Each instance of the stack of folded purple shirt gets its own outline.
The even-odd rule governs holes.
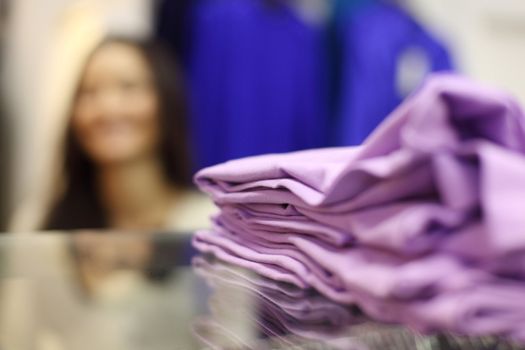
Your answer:
[[[266,277],[305,288],[313,287],[326,296],[341,303],[357,305],[370,316],[382,321],[401,322],[422,331],[447,330],[473,335],[497,334],[525,340],[525,308],[522,301],[525,293],[525,115],[519,105],[506,94],[457,76],[445,74],[432,76],[420,90],[390,115],[361,146],[350,148],[333,148],[254,157],[232,161],[202,170],[196,176],[196,184],[217,203],[222,212],[214,218],[213,230],[196,232],[193,243],[200,251],[210,253],[225,261],[251,269]]]

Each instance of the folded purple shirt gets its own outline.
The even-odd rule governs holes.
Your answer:
[[[522,207],[525,194],[525,115],[515,101],[506,94],[453,75],[446,74],[432,76],[421,88],[386,119],[362,146],[314,150],[285,154],[266,155],[232,161],[202,170],[195,177],[196,184],[222,208],[211,231],[198,232],[194,238],[195,246],[224,260],[253,270],[266,277],[294,284],[301,288],[313,287],[331,299],[345,303],[355,303],[372,316],[385,321],[399,321],[421,329],[445,328],[475,334],[486,332],[520,337],[523,313],[519,299],[500,301],[501,294],[491,292],[511,278],[523,282],[525,277],[525,223]],[[485,322],[483,302],[494,306],[490,311],[493,322]],[[475,301],[455,307],[470,292],[477,293]],[[460,326],[474,314],[471,327]],[[518,295],[515,287],[508,295]]]
[[[252,269],[261,275],[271,279],[291,283],[303,288],[311,286],[330,298],[342,303],[354,303],[359,301],[362,294],[378,299],[405,300],[414,300],[420,298],[427,298],[437,294],[467,288],[476,283],[491,280],[491,276],[481,270],[464,267],[457,258],[441,254],[433,255],[411,260],[389,253],[368,248],[356,247],[343,250],[331,248],[310,239],[290,236],[291,244],[283,247],[255,246],[239,240],[227,231],[218,228],[211,232],[200,231],[194,235],[194,244],[199,250],[216,255],[224,261]]]

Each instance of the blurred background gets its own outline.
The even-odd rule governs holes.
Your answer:
[[[177,197],[177,215],[186,218],[207,205],[190,196],[147,197],[119,187],[123,178],[133,178],[128,185],[151,183],[143,192],[188,186],[179,175],[183,158],[190,159],[188,173],[231,159],[270,152],[285,152],[318,147],[357,145],[408,95],[433,71],[455,71],[498,86],[525,102],[525,2],[515,0],[234,0],[0,0],[0,60],[1,82],[0,126],[1,231],[19,230],[165,226],[168,208]],[[178,116],[173,123],[156,122],[150,143],[158,156],[148,158],[151,164],[161,163],[162,134],[173,135],[175,150],[166,151],[176,165],[164,165],[156,178],[139,149],[126,159],[126,148],[145,136],[148,96],[151,92],[154,115]],[[142,71],[132,63],[133,49],[144,59],[144,83],[119,83],[118,97],[110,77]],[[157,209],[140,222],[129,221],[130,212],[141,212],[139,207],[121,209],[118,198],[142,201]],[[177,70],[164,68],[150,47],[162,45],[176,63]],[[91,167],[81,168],[67,142],[75,145]],[[182,209],[181,200],[191,204]],[[84,190],[75,191],[76,184]]]

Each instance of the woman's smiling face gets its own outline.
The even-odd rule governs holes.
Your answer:
[[[157,152],[160,134],[159,125],[159,99],[152,80],[152,73],[147,62],[139,50],[130,45],[122,43],[110,43],[99,48],[88,62],[82,77],[75,101],[72,120],[74,133],[79,143],[91,160],[98,165],[107,165],[128,162],[152,155]]]

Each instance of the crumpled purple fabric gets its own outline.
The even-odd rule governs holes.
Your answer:
[[[224,260],[252,269],[265,276],[294,284],[303,288],[313,287],[334,300],[357,304],[375,316],[391,321],[402,321],[420,329],[443,328],[462,331],[458,324],[466,317],[462,308],[425,306],[440,298],[467,293],[480,285],[495,286],[511,278],[525,278],[525,218],[521,204],[525,202],[525,115],[518,104],[507,94],[449,73],[433,76],[384,121],[362,146],[313,150],[284,154],[266,155],[232,161],[202,170],[195,177],[196,184],[220,206],[221,212],[214,220],[214,229],[195,234],[194,244],[201,251],[212,253]],[[491,330],[499,334],[522,334],[507,320]],[[493,300],[497,306],[497,296],[491,287],[479,290],[479,300]],[[474,335],[478,329],[490,333],[490,327],[474,326],[466,330]],[[428,309],[425,318],[417,317],[418,310]]]

